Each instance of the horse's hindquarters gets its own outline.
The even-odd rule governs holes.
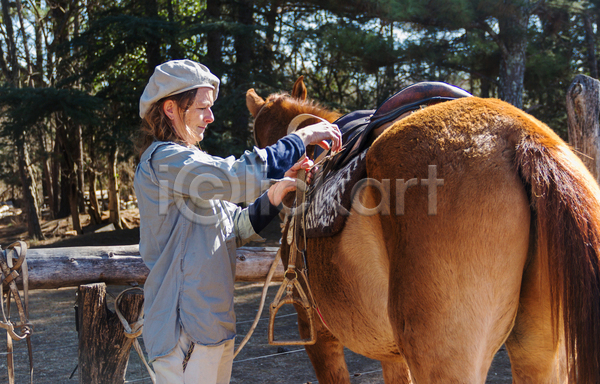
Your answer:
[[[514,147],[509,141],[509,135],[497,121],[469,117],[468,112],[434,107],[414,115],[393,127],[378,139],[368,157],[369,176],[381,181],[390,179],[391,189],[391,213],[380,217],[390,260],[389,313],[395,339],[407,359],[414,378],[419,382],[484,382],[492,358],[509,333],[518,308],[521,279],[529,247],[530,214],[527,195],[513,165]]]

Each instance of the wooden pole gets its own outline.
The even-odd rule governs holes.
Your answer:
[[[133,283],[143,284],[149,272],[139,254],[139,249],[137,245],[129,246],[91,247],[50,248],[34,249],[28,250],[27,257],[29,272],[29,289],[47,289],[65,287],[74,287],[84,284],[102,282],[112,285],[125,285]],[[237,250],[237,258],[236,281],[264,281],[278,249],[274,247],[242,247]],[[283,281],[283,267],[280,263],[272,281]]]
[[[567,91],[566,100],[568,123],[568,138],[569,142],[577,152],[583,162],[588,168],[597,181],[599,181],[600,171],[600,136],[599,127],[600,105],[600,82],[593,78],[583,75],[577,75],[574,79]]]
[[[79,345],[79,384],[115,384],[124,383],[126,370],[128,363],[130,350],[134,340],[126,337],[124,333],[124,328],[116,314],[107,308],[106,299],[106,286],[103,282],[94,284],[82,285],[78,289],[77,314]],[[126,294],[122,297],[120,309],[126,320],[130,323],[137,321],[139,313],[143,304],[143,293]]]

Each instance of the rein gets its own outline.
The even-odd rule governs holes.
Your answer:
[[[248,341],[252,335],[260,319],[264,306],[269,285],[275,272],[281,258],[281,249],[279,249],[273,262],[268,273],[264,284],[258,311],[256,315],[253,323],[250,329],[244,338],[240,343],[234,354],[234,358],[236,357]]]

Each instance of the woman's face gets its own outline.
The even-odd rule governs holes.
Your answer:
[[[165,104],[165,112],[172,122],[176,130],[185,130],[186,127],[198,137],[201,142],[204,137],[204,132],[208,124],[214,122],[214,116],[211,109],[214,102],[213,97],[213,89],[205,87],[197,89],[196,96],[192,104],[187,111],[182,111],[173,100],[168,100]],[[196,143],[186,143],[193,146]]]

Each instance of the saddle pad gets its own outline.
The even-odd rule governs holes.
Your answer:
[[[354,158],[344,167],[328,174],[326,180],[317,179],[307,194],[307,200],[308,206],[306,209],[305,218],[306,236],[307,238],[332,236],[338,233],[344,226],[347,215],[348,216],[352,202],[352,190],[355,184],[366,176],[366,159],[367,149]]]

